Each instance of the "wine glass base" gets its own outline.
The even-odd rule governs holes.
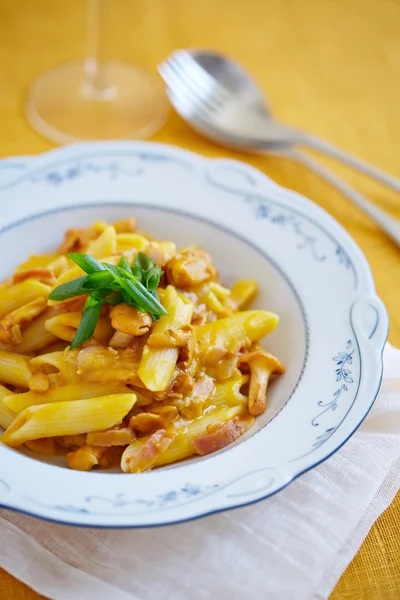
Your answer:
[[[156,75],[134,65],[118,61],[107,61],[103,63],[101,72],[103,84],[101,90],[94,89],[86,75],[88,66],[84,61],[65,63],[41,75],[30,87],[25,107],[27,119],[34,128],[45,137],[59,144],[71,143],[75,141],[117,139],[143,139],[152,135],[162,127],[168,118],[169,104],[162,84]]]

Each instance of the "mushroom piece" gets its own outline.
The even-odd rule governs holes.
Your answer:
[[[216,279],[216,269],[212,264],[210,255],[203,250],[195,248],[183,251],[172,258],[166,265],[166,274],[169,282],[179,288],[184,289],[212,280]]]
[[[259,350],[243,355],[240,360],[241,363],[246,363],[249,365],[251,374],[250,381],[248,407],[249,413],[253,416],[259,416],[265,411],[266,405],[266,392],[269,380],[272,374],[283,374],[285,369],[278,359],[271,354],[263,350]]]
[[[128,218],[126,219],[120,220],[113,223],[114,228],[117,234],[120,233],[131,233],[135,232],[136,228],[136,219],[134,218]]]
[[[88,445],[84,445],[77,449],[77,450],[67,453],[67,463],[68,467],[75,470],[86,471],[90,470],[99,463],[99,459],[106,449],[102,447],[96,447]]]
[[[120,303],[112,308],[110,315],[112,327],[116,330],[134,336],[142,336],[148,332],[152,324],[152,320],[150,316],[147,312],[141,312],[135,308],[124,303]]]
[[[125,349],[132,345],[134,341],[134,336],[124,333],[120,331],[115,331],[109,342],[109,346],[115,349]]]
[[[147,343],[148,347],[154,349],[175,348],[179,348],[180,350],[177,362],[178,367],[183,371],[186,371],[193,361],[195,351],[196,341],[195,328],[189,324],[183,326],[179,329],[175,330],[170,329],[150,334]]]
[[[154,333],[152,333],[148,339],[147,344],[149,348],[154,348],[158,349],[167,348],[183,347],[187,344],[188,332],[182,329],[174,330],[170,329],[166,329],[166,330]]]
[[[32,377],[28,382],[28,386],[31,391],[37,394],[45,393],[49,389],[50,385],[49,379],[47,375],[39,371],[39,372],[35,373]]]

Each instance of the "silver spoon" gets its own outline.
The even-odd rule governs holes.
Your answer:
[[[172,103],[180,116],[195,130],[220,144],[247,151],[258,152],[266,151],[289,156],[304,164],[337,188],[372,218],[400,246],[400,222],[376,206],[331,172],[310,157],[295,150],[291,147],[306,135],[283,126],[273,120],[263,97],[256,85],[240,67],[227,58],[211,52],[195,50],[181,50],[171,55],[158,69],[166,84],[168,93]],[[376,178],[400,191],[400,182],[363,162],[351,157],[357,164],[361,163],[363,172],[373,171]]]

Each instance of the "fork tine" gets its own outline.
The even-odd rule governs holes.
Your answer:
[[[167,86],[169,92],[171,89],[177,97],[178,95],[185,104],[193,105],[197,105],[198,101],[198,97],[193,91],[191,87],[187,85],[179,72],[177,72],[169,62],[164,62],[158,69]]]
[[[159,66],[159,72],[167,85],[168,88],[174,92],[175,97],[179,96],[183,102],[190,106],[191,111],[188,106],[184,113],[193,112],[193,109],[207,117],[211,117],[218,107],[215,103],[210,102],[209,99],[199,95],[196,89],[189,83],[185,79],[185,73],[180,68],[176,68],[175,64],[168,60]]]
[[[212,112],[218,109],[218,105],[214,102],[209,94],[203,94],[199,91],[198,86],[193,85],[192,81],[186,77],[186,73],[175,61],[168,60],[160,71],[160,73],[164,78],[169,87],[173,87],[186,97],[193,105],[204,105],[204,109],[207,109]]]
[[[187,85],[191,87],[196,93],[201,98],[216,109],[227,103],[230,99],[230,94],[212,77],[185,51],[177,51],[166,60],[182,77]]]
[[[202,96],[212,97],[213,101],[220,105],[230,100],[230,93],[218,82],[202,67],[198,64],[188,52],[184,50],[179,50],[172,55],[169,60],[182,70],[195,87],[200,91]]]

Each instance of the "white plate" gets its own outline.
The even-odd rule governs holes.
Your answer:
[[[2,258],[0,277],[4,278],[30,254],[52,250],[68,227],[87,225],[98,219],[118,219],[131,214],[138,217],[141,229],[184,246],[195,242],[211,252],[227,284],[245,276],[259,280],[261,290],[256,305],[279,313],[282,322],[264,344],[287,365],[287,373],[273,383],[268,394],[268,409],[245,439],[219,453],[143,474],[130,475],[101,472],[81,473],[44,462],[0,444],[0,505],[34,515],[70,524],[93,526],[148,526],[178,522],[260,500],[274,494],[304,472],[326,459],[350,437],[369,411],[378,391],[382,374],[382,350],[387,336],[388,320],[385,308],[377,297],[369,268],[357,245],[333,219],[310,201],[278,186],[253,168],[232,160],[210,160],[172,147],[147,143],[97,143],[61,148],[36,158],[12,159],[0,162],[0,254]]]

